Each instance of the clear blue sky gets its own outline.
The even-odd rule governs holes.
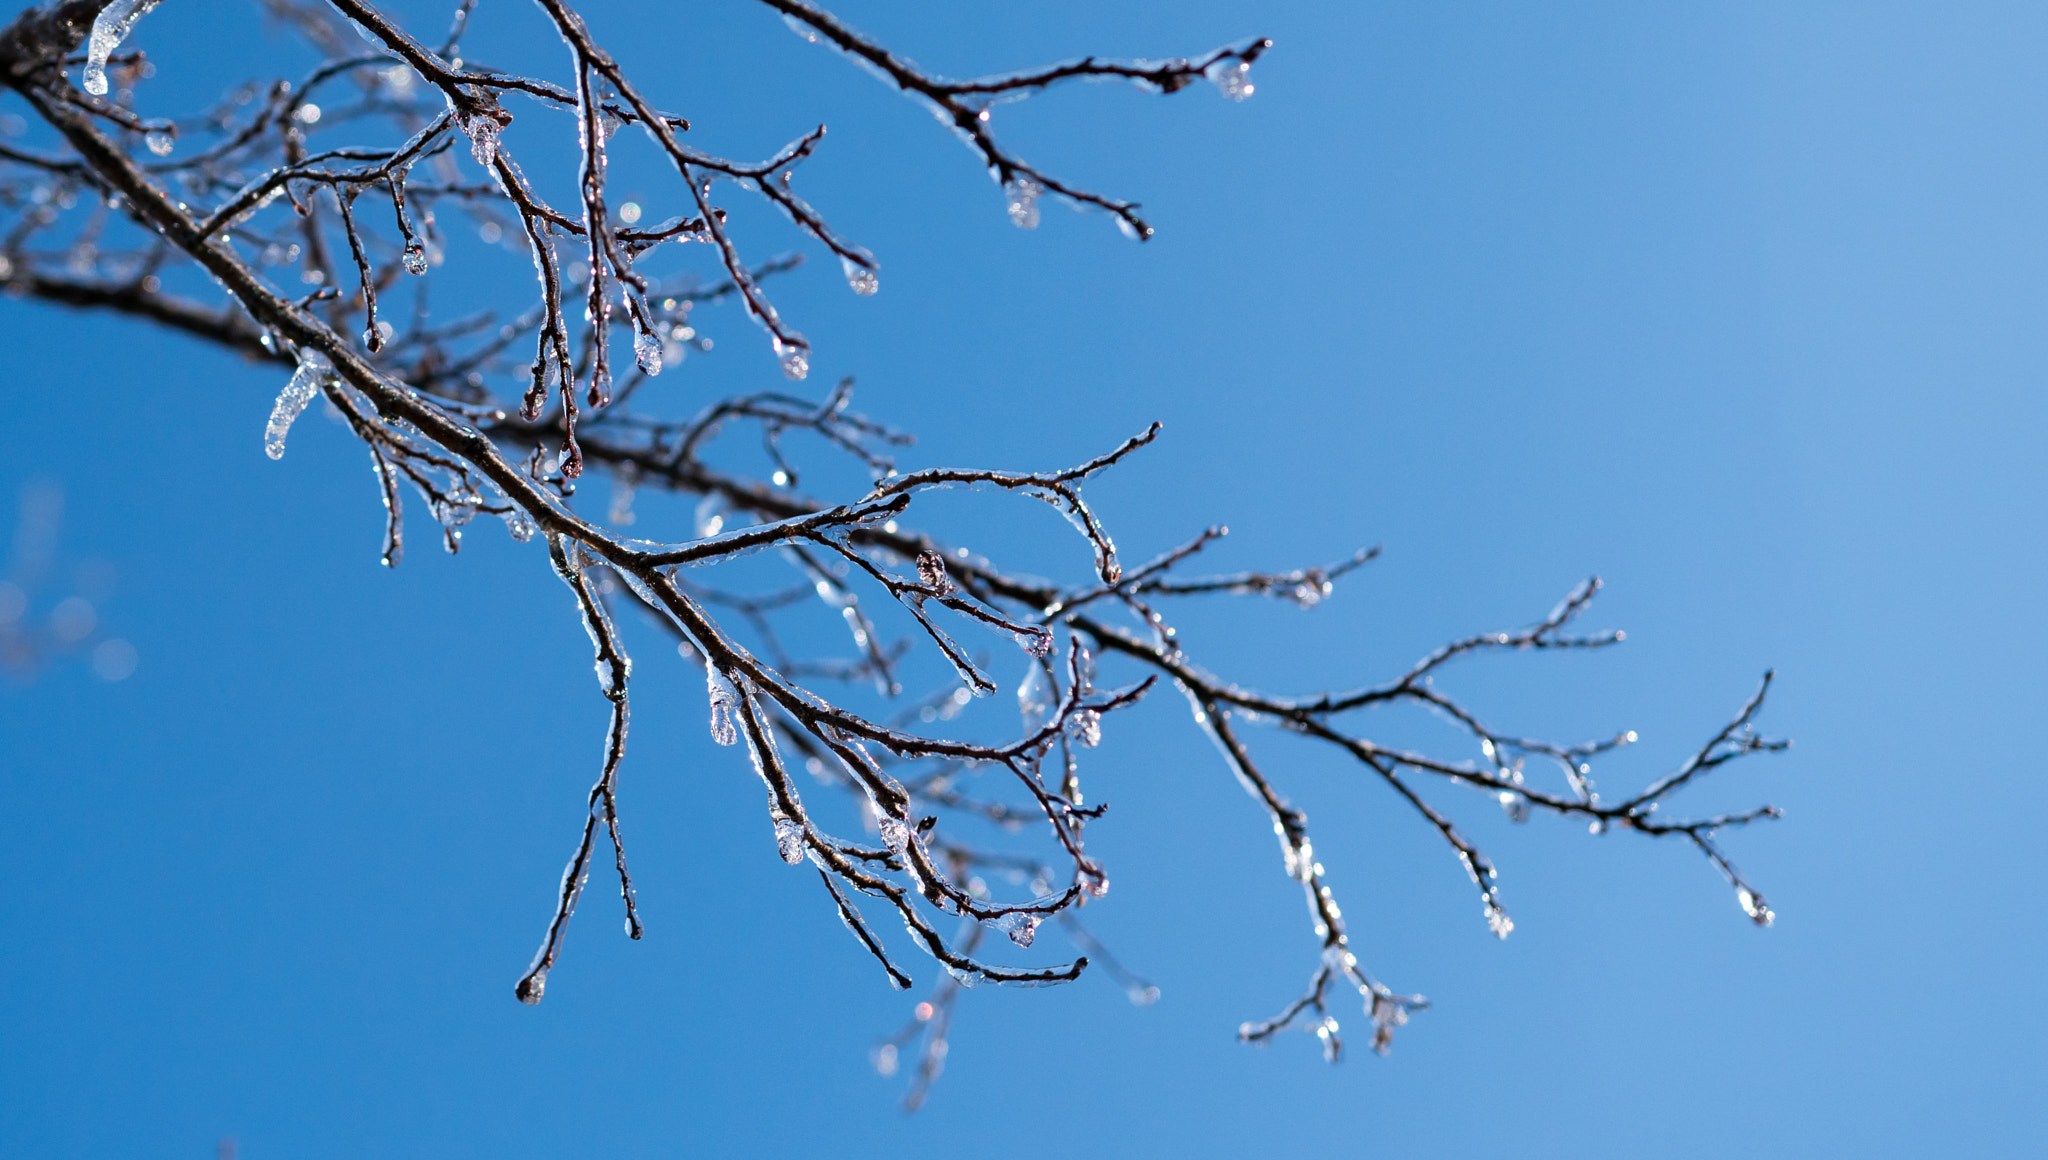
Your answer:
[[[1011,229],[986,175],[927,115],[742,0],[705,6],[592,4],[595,26],[711,149],[761,156],[823,118],[833,132],[799,180],[810,200],[882,259],[882,293],[856,300],[825,260],[783,282],[779,303],[817,345],[817,379],[859,374],[863,408],[918,431],[917,464],[1062,466],[1162,418],[1163,440],[1091,492],[1134,559],[1226,522],[1221,566],[1303,565],[1383,542],[1388,555],[1317,610],[1219,606],[1187,621],[1211,669],[1286,691],[1379,678],[1451,636],[1530,622],[1587,573],[1609,581],[1591,623],[1629,631],[1619,652],[1491,659],[1445,677],[1505,726],[1572,739],[1633,727],[1643,744],[1600,767],[1603,786],[1647,781],[1711,733],[1773,665],[1782,681],[1763,722],[1797,748],[1725,771],[1693,800],[1702,809],[1777,802],[1788,817],[1727,844],[1781,915],[1759,932],[1696,854],[1540,817],[1516,829],[1484,798],[1441,795],[1496,861],[1517,932],[1495,943],[1456,863],[1421,822],[1355,772],[1279,738],[1260,738],[1311,821],[1369,968],[1434,1000],[1382,1060],[1362,1052],[1333,1070],[1300,1035],[1251,1051],[1232,1032],[1298,992],[1315,948],[1264,821],[1169,698],[1113,724],[1094,781],[1113,811],[1090,835],[1117,884],[1088,919],[1164,996],[1140,1010],[1109,984],[969,995],[932,1105],[907,1120],[865,1053],[906,1015],[802,873],[773,858],[754,775],[704,736],[701,683],[644,632],[625,803],[649,938],[626,941],[609,890],[592,889],[541,1008],[513,1002],[593,771],[603,722],[581,630],[539,550],[480,527],[458,559],[419,545],[395,574],[377,567],[378,507],[359,446],[312,414],[275,464],[259,438],[280,376],[117,322],[0,299],[7,418],[0,498],[38,480],[64,489],[61,561],[31,611],[46,614],[87,559],[115,566],[98,615],[141,659],[119,684],[74,658],[0,694],[1,1153],[25,1156],[204,1156],[231,1135],[244,1156],[652,1157],[881,1149],[990,1155],[2017,1156],[2038,1145],[2044,1052],[2038,848],[2048,477],[2048,12],[2033,4],[1044,4],[846,5],[847,17],[934,70],[969,75],[1077,56],[1192,53],[1246,35],[1274,37],[1248,103],[1086,85],[997,110],[1007,140],[1057,174],[1145,203],[1160,235],[1146,246],[1051,205],[1035,234]],[[264,43],[239,4],[174,0],[136,34],[171,82]],[[679,409],[775,375],[753,329],[731,307],[701,316],[720,347],[659,382]],[[1022,507],[982,508],[974,547],[1003,559],[1072,549],[1047,519]],[[484,4],[479,44],[536,25],[527,7]],[[788,228],[754,212],[740,219],[762,253],[799,245]]]

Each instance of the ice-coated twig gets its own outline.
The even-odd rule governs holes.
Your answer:
[[[1268,725],[1328,748],[1437,832],[1476,885],[1489,927],[1508,933],[1494,867],[1459,826],[1451,795],[1472,790],[1517,821],[1542,814],[1689,843],[1723,876],[1754,923],[1773,912],[1721,848],[1728,831],[1780,816],[1773,806],[1678,817],[1669,803],[1736,759],[1786,747],[1755,732],[1771,676],[1710,741],[1634,795],[1602,798],[1592,767],[1637,739],[1625,729],[1589,742],[1555,742],[1500,728],[1438,683],[1486,653],[1607,648],[1621,633],[1577,633],[1599,583],[1583,583],[1533,626],[1455,639],[1385,682],[1283,696],[1247,689],[1200,667],[1166,613],[1186,597],[1270,596],[1313,608],[1377,548],[1323,567],[1186,576],[1225,533],[1210,527],[1130,571],[1081,486],[1159,436],[1158,424],[1089,462],[1050,472],[896,468],[910,437],[851,409],[851,379],[817,399],[772,389],[678,407],[670,376],[686,355],[713,349],[691,309],[729,297],[764,328],[788,378],[804,378],[812,352],[761,289],[799,256],[747,261],[714,190],[760,197],[838,259],[857,293],[876,289],[876,261],[794,193],[792,171],[824,145],[820,127],[759,163],[736,163],[680,141],[689,121],[653,105],[565,0],[538,0],[563,49],[559,80],[503,73],[457,59],[477,5],[463,0],[435,50],[363,0],[264,4],[326,58],[298,79],[252,79],[208,109],[149,117],[148,61],[86,37],[147,10],[145,1],[50,0],[0,29],[0,81],[41,120],[40,136],[0,147],[0,284],[34,300],[155,323],[265,364],[284,385],[265,433],[274,455],[305,406],[322,394],[370,452],[385,520],[381,561],[400,562],[405,486],[417,491],[452,552],[478,515],[498,516],[515,542],[541,537],[589,635],[609,714],[600,766],[540,949],[515,994],[539,1001],[605,830],[632,935],[642,931],[621,837],[617,788],[629,721],[629,661],[610,602],[629,598],[672,637],[681,663],[702,667],[713,740],[744,748],[768,796],[758,861],[813,865],[842,921],[895,985],[909,985],[887,942],[899,936],[944,971],[911,1029],[883,1046],[924,1042],[908,1103],[922,1103],[942,1064],[960,991],[982,982],[1033,987],[1075,981],[1092,962],[1141,1002],[1157,988],[1118,965],[1075,915],[1109,890],[1109,870],[1085,840],[1110,803],[1091,799],[1105,731],[1163,681],[1174,687],[1277,834],[1283,871],[1303,887],[1319,961],[1306,992],[1241,1035],[1263,1043],[1289,1027],[1312,1031],[1333,1060],[1343,1049],[1332,1001],[1348,989],[1360,996],[1378,1051],[1423,1003],[1366,974],[1325,864],[1251,727]],[[1189,60],[1076,62],[963,82],[926,73],[804,0],[762,2],[943,115],[1003,184],[1014,221],[1030,225],[1044,193],[1110,212],[1141,238],[1151,232],[1132,205],[1069,187],[1007,152],[990,133],[991,106],[1072,80],[1112,79],[1170,93],[1203,78],[1239,98],[1267,41],[1250,41]],[[928,491],[953,487],[1019,493],[1050,503],[1077,527],[1089,549],[1018,568],[967,552],[907,523]],[[532,260],[534,279],[470,278],[458,308],[426,301],[441,266],[509,242]],[[608,179],[613,148],[651,148],[673,174],[662,208],[615,200]],[[1375,741],[1369,713],[1405,707],[1434,717],[1456,738],[1451,754]],[[813,439],[864,482],[827,503],[800,490],[801,445]],[[700,517],[676,526],[630,504],[631,491],[689,496]],[[934,654],[959,675],[930,696],[902,698],[902,683]],[[616,519],[596,520],[575,494],[591,473],[611,477]],[[1019,646],[996,661],[957,639],[946,614]],[[84,43],[113,96],[82,94],[65,73]],[[1081,956],[1046,965],[1036,931],[1063,928]],[[995,726],[971,712],[975,692],[1016,695]],[[873,709],[807,683],[871,681]],[[563,112],[574,116],[574,166],[553,160],[540,134],[571,140]],[[990,930],[1029,960],[1005,966],[981,951]],[[975,837],[987,825],[1005,842],[1033,836],[1038,854],[992,848]],[[893,911],[901,937],[861,915],[859,894]],[[822,605],[841,627],[807,637],[801,620]],[[758,470],[722,439],[745,431]],[[574,177],[574,201],[548,201]]]
[[[1012,220],[1026,229],[1037,225],[1036,198],[1049,191],[1078,205],[1114,214],[1119,226],[1138,240],[1148,240],[1155,231],[1137,212],[1137,204],[1091,193],[1048,175],[1005,149],[990,132],[991,106],[996,101],[1017,99],[1071,80],[1121,79],[1159,93],[1174,93],[1206,75],[1235,100],[1251,94],[1246,76],[1252,63],[1273,45],[1264,38],[1220,48],[1196,60],[1140,61],[1105,61],[1091,57],[1034,70],[962,81],[950,80],[929,74],[854,29],[829,12],[803,0],[762,0],[807,40],[827,43],[899,90],[923,100],[942,123],[949,125],[983,160],[997,184],[1005,191]]]

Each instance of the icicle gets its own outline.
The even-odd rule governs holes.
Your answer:
[[[112,53],[124,40],[136,22],[154,8],[161,0],[113,0],[96,17],[88,40],[87,58],[82,81],[85,91],[96,96],[106,96],[108,89],[105,67]]]
[[[1004,187],[1007,212],[1014,225],[1025,230],[1035,229],[1039,223],[1038,199],[1044,188],[1038,183],[1028,178],[1019,176],[1011,179]]]
[[[325,357],[313,352],[301,352],[297,369],[277,398],[267,424],[265,434],[265,452],[272,460],[281,459],[285,453],[286,437],[293,423],[318,393],[322,384],[333,375],[332,366]]]
[[[478,165],[488,171],[493,169],[499,141],[503,126],[488,112],[478,112],[461,116],[459,124],[471,142],[473,158]]]

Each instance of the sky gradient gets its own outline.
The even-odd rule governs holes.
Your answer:
[[[1131,560],[1225,523],[1217,568],[1300,567],[1381,543],[1386,554],[1313,612],[1247,601],[1189,609],[1184,632],[1212,671],[1288,693],[1383,679],[1451,637],[1530,624],[1589,574],[1608,583],[1587,624],[1629,632],[1617,651],[1483,658],[1441,679],[1504,727],[1570,741],[1634,728],[1642,743],[1596,769],[1612,791],[1648,782],[1714,733],[1771,667],[1780,679],[1761,724],[1796,747],[1730,767],[1684,802],[1700,812],[1776,802],[1787,817],[1726,842],[1780,916],[1760,932],[1695,852],[1540,816],[1517,828],[1479,793],[1436,793],[1497,864],[1515,934],[1496,942],[1456,859],[1391,793],[1286,737],[1257,735],[1287,793],[1307,810],[1367,968],[1433,1000],[1381,1060],[1362,1050],[1331,1069],[1304,1035],[1249,1050],[1232,1035],[1298,994],[1316,947],[1266,824],[1171,696],[1112,722],[1091,783],[1113,810],[1089,832],[1116,885],[1085,917],[1163,996],[1137,1009],[1109,982],[967,995],[931,1105],[907,1119],[866,1053],[908,1015],[807,879],[775,858],[754,774],[704,733],[702,677],[636,623],[635,731],[622,791],[648,939],[625,940],[611,890],[594,881],[540,1008],[513,1002],[593,776],[604,721],[581,628],[541,549],[480,526],[452,559],[419,538],[401,569],[377,566],[381,510],[355,440],[310,412],[280,463],[261,452],[278,373],[121,322],[0,298],[9,434],[0,491],[62,490],[58,555],[28,614],[90,589],[100,633],[133,642],[134,673],[111,683],[81,654],[0,690],[0,864],[14,949],[0,963],[0,1152],[24,1156],[204,1156],[232,1136],[244,1160],[332,1156],[627,1157],[950,1148],[976,1155],[1918,1156],[2023,1154],[2038,1140],[2047,1056],[2036,858],[2048,497],[2048,10],[2024,4],[1234,4],[844,5],[846,18],[934,71],[967,76],[1076,57],[1190,54],[1249,35],[1273,37],[1249,101],[1076,85],[995,112],[1011,146],[1084,187],[1142,201],[1160,233],[1146,245],[1049,203],[1037,231],[1016,231],[976,161],[916,107],[749,4],[588,6],[594,29],[709,149],[751,158],[826,120],[832,134],[798,179],[805,197],[881,260],[881,293],[857,299],[821,253],[773,289],[816,350],[813,387],[857,374],[860,407],[920,436],[905,465],[1067,466],[1163,419],[1163,438],[1088,492]],[[177,0],[137,27],[163,78],[208,96],[230,79],[203,71],[278,44],[236,4]],[[759,333],[730,305],[700,314],[717,348],[658,381],[675,413],[778,379]],[[988,556],[1077,571],[1086,556],[1050,513],[973,495],[936,518]],[[560,55],[528,6],[483,6],[472,52],[514,68]],[[734,198],[736,227],[760,255],[804,247],[788,226]],[[643,527],[682,526],[688,507],[643,496]],[[651,167],[638,180],[650,206],[674,196]]]

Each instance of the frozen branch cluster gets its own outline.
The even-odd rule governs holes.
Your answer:
[[[1319,569],[1206,576],[1188,570],[1223,528],[1129,569],[1083,489],[1157,437],[1157,424],[1083,465],[1040,472],[896,469],[908,437],[853,410],[850,380],[813,399],[775,389],[713,402],[689,418],[661,418],[650,381],[709,343],[690,317],[707,300],[737,301],[790,381],[809,375],[811,344],[772,304],[763,285],[796,262],[745,254],[722,196],[761,199],[840,262],[856,295],[878,291],[878,263],[795,192],[794,171],[824,143],[821,126],[760,163],[733,162],[688,144],[689,120],[654,103],[565,0],[535,0],[561,47],[554,79],[499,72],[462,55],[475,0],[462,0],[445,35],[428,41],[362,0],[261,0],[321,61],[294,79],[251,80],[197,115],[155,115],[143,87],[156,67],[135,45],[157,0],[52,0],[0,31],[0,76],[29,114],[0,146],[1,282],[20,296],[131,315],[279,366],[282,384],[263,436],[268,455],[282,457],[298,415],[322,399],[366,448],[384,514],[383,563],[401,562],[408,490],[424,501],[436,536],[451,553],[479,515],[499,517],[515,541],[539,540],[589,637],[607,715],[603,755],[539,951],[515,987],[521,1001],[539,1003],[594,862],[609,855],[631,938],[643,933],[622,835],[619,786],[630,721],[632,663],[614,614],[622,601],[653,617],[703,675],[710,737],[744,751],[767,796],[762,849],[818,875],[821,897],[895,988],[912,987],[912,969],[882,936],[896,923],[939,970],[939,986],[874,1059],[887,1072],[914,1049],[912,1104],[939,1073],[958,992],[983,983],[1032,987],[1070,982],[1093,964],[1146,1003],[1158,990],[1114,961],[1077,918],[1111,883],[1085,839],[1106,808],[1083,794],[1085,761],[1119,714],[1162,690],[1179,695],[1273,825],[1286,873],[1303,886],[1318,947],[1309,988],[1270,1019],[1243,1024],[1241,1038],[1260,1043],[1291,1027],[1315,1034],[1333,1061],[1343,1048],[1333,1003],[1348,990],[1362,1005],[1377,1051],[1425,1000],[1393,991],[1363,968],[1306,824],[1255,751],[1250,726],[1274,727],[1326,744],[1390,787],[1446,844],[1474,882],[1485,922],[1503,938],[1511,928],[1492,865],[1426,792],[1439,783],[1484,793],[1520,822],[1534,810],[1693,845],[1725,876],[1756,923],[1772,912],[1716,844],[1720,832],[1777,815],[1771,807],[1685,820],[1663,812],[1674,795],[1735,757],[1784,747],[1752,731],[1770,679],[1710,741],[1641,792],[1609,798],[1595,791],[1590,762],[1635,736],[1564,746],[1503,733],[1433,683],[1449,663],[1485,652],[1604,648],[1622,637],[1575,630],[1599,586],[1588,581],[1534,627],[1454,641],[1386,683],[1292,698],[1250,691],[1209,672],[1181,647],[1171,612],[1183,598],[1268,596],[1312,608],[1371,551]],[[805,0],[761,0],[805,39],[833,49],[927,107],[985,164],[1015,225],[1033,227],[1046,196],[1109,215],[1133,238],[1154,232],[1134,203],[1092,193],[1015,155],[994,134],[995,109],[1063,82],[1110,79],[1169,94],[1204,80],[1241,101],[1264,39],[1186,59],[1077,62],[961,82],[924,71]],[[1042,500],[1072,523],[1090,563],[1079,581],[1049,582],[918,533],[909,516],[932,492],[961,488]],[[523,302],[452,316],[427,311],[430,287],[482,293],[454,273],[474,240],[524,248],[535,279]],[[1447,758],[1379,744],[1361,732],[1365,712],[1394,704],[1423,708],[1453,723],[1472,752]],[[835,503],[806,495],[782,440],[794,432],[843,454],[869,484]],[[609,155],[630,139],[671,175],[666,216],[612,197]],[[951,740],[946,725],[1016,669],[1017,725],[998,741]],[[697,497],[695,526],[629,538],[635,488]],[[790,649],[792,618],[820,605],[844,627],[850,656]],[[915,639],[946,663],[954,679],[930,698],[904,700],[904,664]],[[710,453],[721,432],[758,432],[772,471],[736,472]],[[968,821],[1046,834],[1040,855],[1002,854],[969,837]],[[1013,966],[1050,922],[1081,952],[1069,961]],[[610,478],[612,504],[602,520],[579,509],[578,487],[593,471]],[[853,802],[857,836],[829,827],[804,791]],[[564,139],[575,142],[574,174],[521,161]],[[891,711],[857,712],[851,691],[865,688]],[[1010,661],[988,661],[979,628]],[[761,582],[757,554],[786,578]],[[912,638],[886,640],[890,617]]]

